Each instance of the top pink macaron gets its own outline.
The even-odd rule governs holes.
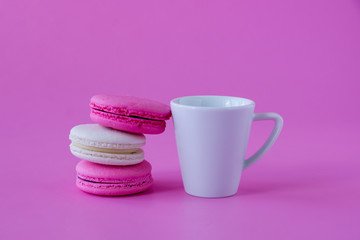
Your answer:
[[[131,96],[103,95],[96,95],[91,98],[90,104],[91,110],[90,118],[95,122],[106,127],[110,127],[119,130],[136,133],[151,134],[158,134],[164,132],[166,125],[165,120],[168,120],[171,116],[171,111],[168,105],[152,100]]]

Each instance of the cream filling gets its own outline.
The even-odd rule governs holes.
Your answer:
[[[135,149],[114,149],[102,148],[90,146],[86,146],[78,143],[74,143],[72,142],[70,146],[73,146],[81,149],[98,152],[114,154],[130,154],[137,153],[141,150],[137,148]]]

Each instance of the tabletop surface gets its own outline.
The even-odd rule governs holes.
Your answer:
[[[317,129],[315,134],[309,130],[293,132],[284,131],[275,145],[260,161],[243,173],[238,193],[232,197],[213,199],[193,197],[184,192],[171,125],[163,135],[147,137],[147,144],[144,149],[147,160],[153,164],[154,185],[146,192],[129,196],[115,197],[105,197],[86,194],[75,187],[75,165],[79,160],[70,154],[68,147],[67,131],[59,131],[63,136],[63,144],[59,147],[43,141],[41,148],[18,153],[18,160],[22,159],[22,169],[6,172],[2,176],[18,184],[2,186],[0,210],[2,216],[0,236],[3,239],[22,239],[30,236],[45,239],[117,239],[122,236],[131,239],[156,238],[177,239],[218,239],[226,237],[233,239],[302,239],[306,238],[337,239],[358,239],[360,235],[359,225],[360,207],[360,188],[359,163],[357,153],[356,132],[335,132],[334,139],[327,137],[326,133],[329,129]],[[260,130],[256,131],[256,125],[252,136],[264,139]],[[251,137],[250,149],[256,149],[255,139]],[[339,144],[342,140],[347,146],[346,152]],[[25,161],[30,155],[35,161]],[[19,163],[13,161],[14,168]],[[39,140],[33,135],[34,142]]]

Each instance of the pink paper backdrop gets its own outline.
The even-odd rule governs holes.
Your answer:
[[[360,239],[359,117],[360,113],[360,2],[356,0],[315,0],[293,1],[280,0],[204,1],[94,1],[0,0],[0,86],[1,114],[0,121],[1,143],[0,239],[228,239]],[[276,112],[282,115],[285,121],[284,129],[275,145],[255,166],[244,172],[238,194],[225,199],[205,199],[188,196],[183,190],[171,120],[165,134],[147,137],[146,158],[152,163],[155,183],[151,190],[141,194],[125,197],[101,197],[85,194],[75,187],[75,166],[78,160],[69,153],[68,133],[74,125],[90,122],[88,104],[91,96],[99,93],[125,94],[145,97],[168,103],[172,98],[188,95],[210,94],[239,96],[253,99],[257,103],[256,112]],[[271,129],[271,123],[255,123],[252,130],[248,155],[254,152],[264,141]]]

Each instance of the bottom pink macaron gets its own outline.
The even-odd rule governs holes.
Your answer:
[[[138,193],[147,190],[154,183],[151,174],[151,164],[145,160],[138,164],[127,166],[121,166],[105,165],[82,160],[76,166],[77,177],[76,184],[78,188],[85,192],[97,195],[114,196],[126,195]]]

